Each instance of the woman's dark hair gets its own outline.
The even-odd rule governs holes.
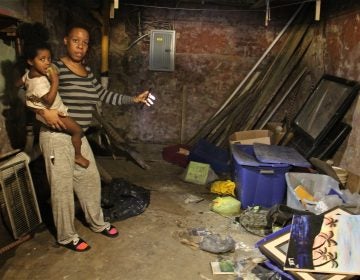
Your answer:
[[[68,24],[65,30],[65,36],[68,36],[73,29],[76,28],[80,28],[86,30],[90,35],[90,30],[88,26],[82,23],[77,22],[73,22],[69,24]]]

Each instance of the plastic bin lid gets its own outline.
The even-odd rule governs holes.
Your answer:
[[[291,147],[272,145],[268,145],[256,143],[254,145],[254,152],[258,160],[265,163],[284,163],[295,166],[302,167],[311,167],[311,164],[295,149]]]
[[[266,163],[258,161],[256,157],[246,152],[241,150],[240,145],[231,145],[232,154],[234,159],[239,165],[243,165],[257,167],[289,167],[289,164],[283,163]]]

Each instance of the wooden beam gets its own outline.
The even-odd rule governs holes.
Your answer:
[[[109,17],[110,19],[114,19],[115,17],[115,7],[114,3],[111,3],[110,6],[110,10]]]
[[[108,19],[110,12],[110,4],[108,0],[107,0],[103,2],[102,21],[102,31],[101,48],[102,52],[101,53],[101,73],[104,74],[108,72],[109,68],[108,54],[109,50],[109,17]]]
[[[124,152],[126,152],[132,159],[136,161],[136,163],[144,169],[150,169],[150,166],[146,164],[146,163],[140,155],[140,154],[127,144],[125,140],[110,124],[105,121],[99,113],[95,110],[93,114],[93,116],[101,125],[110,139],[112,145],[117,148]]]
[[[320,20],[320,14],[321,4],[321,0],[316,0],[315,16],[315,20],[318,21]]]

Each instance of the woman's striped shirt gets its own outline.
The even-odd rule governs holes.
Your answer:
[[[85,130],[91,125],[93,110],[95,110],[97,102],[102,101],[109,104],[116,105],[129,104],[133,103],[133,97],[113,92],[105,89],[98,81],[89,67],[86,67],[88,74],[85,78],[74,73],[60,60],[54,62],[54,63],[58,69],[59,75],[59,86],[58,90],[63,102],[68,108],[69,115]]]

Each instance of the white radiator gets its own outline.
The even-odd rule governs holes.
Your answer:
[[[4,163],[0,163],[0,209],[2,218],[6,224],[10,224],[13,236],[17,239],[26,234],[34,230],[42,222],[30,171],[28,166],[30,159],[26,153],[21,152]]]

